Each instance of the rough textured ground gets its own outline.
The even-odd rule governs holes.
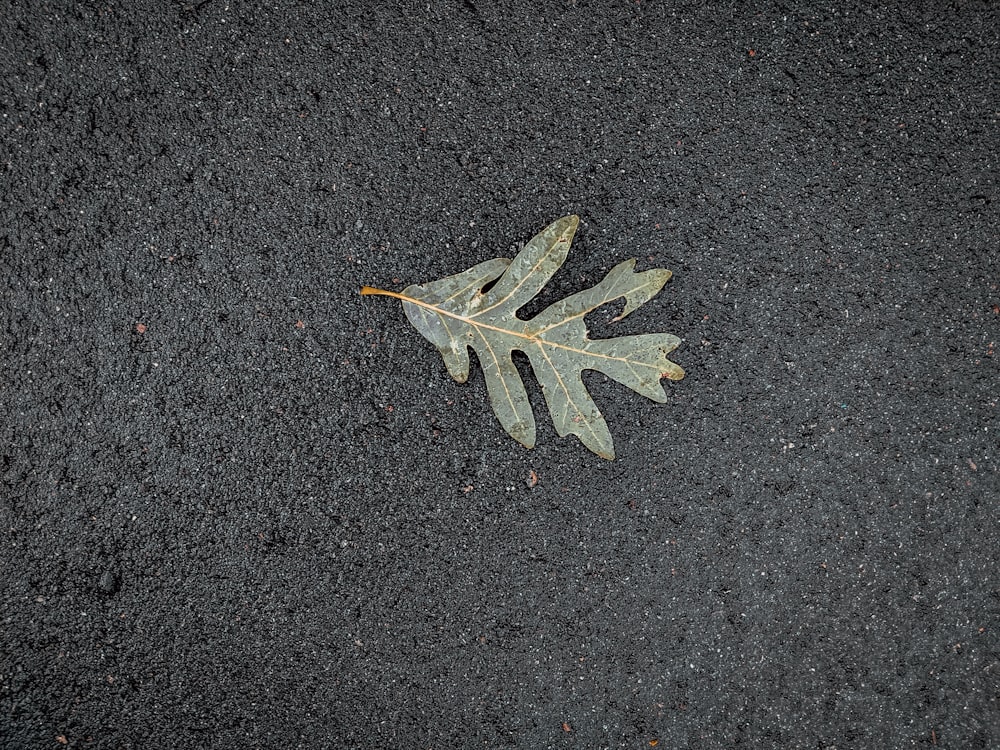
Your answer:
[[[133,5],[6,0],[0,20],[0,746],[7,748],[990,748],[1000,747],[1000,424],[1000,224],[997,189],[1000,20],[995,3],[804,3],[522,2],[434,0],[397,4],[168,2]],[[618,326],[596,313],[594,335],[663,329],[685,339],[672,358],[689,372],[660,406],[598,376],[587,379],[611,426],[620,458],[607,463],[554,432],[533,382],[540,446],[529,452],[506,437],[491,414],[479,369],[465,386],[450,381],[437,352],[408,325],[396,300],[359,297],[362,283],[399,290],[511,252],[552,219],[573,212],[583,219],[568,262],[538,304],[587,287],[624,257],[676,273],[662,294]]]

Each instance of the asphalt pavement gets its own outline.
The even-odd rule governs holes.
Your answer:
[[[997,190],[1000,15],[994,2],[913,3],[420,0],[406,3],[5,2],[0,24],[0,748],[803,748],[1000,748],[1000,197]],[[592,338],[662,331],[682,339],[669,358],[687,372],[657,404],[592,371],[583,379],[615,437],[613,462],[556,433],[526,357],[516,356],[538,427],[533,450],[509,438],[491,411],[479,361],[464,385],[451,380],[440,355],[408,322],[398,299],[360,296],[361,285],[396,291],[516,253],[543,226],[572,213],[581,219],[565,265],[521,315],[598,283],[621,260],[674,272],[662,292],[620,323],[618,302],[587,316]]]

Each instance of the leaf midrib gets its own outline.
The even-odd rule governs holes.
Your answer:
[[[361,295],[381,295],[396,298],[404,302],[409,302],[434,312],[460,321],[477,328],[492,330],[499,333],[523,339],[528,342],[539,345],[562,349],[577,354],[585,355],[624,363],[630,366],[637,364],[652,369],[657,369],[653,366],[640,362],[636,362],[626,357],[615,357],[598,353],[561,344],[542,338],[495,326],[461,315],[444,310],[436,306],[408,296],[401,293],[365,286],[361,290]]]

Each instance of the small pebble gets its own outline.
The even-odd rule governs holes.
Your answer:
[[[101,591],[106,594],[113,594],[119,589],[119,581],[117,576],[110,570],[106,570],[101,576],[98,583],[98,586]]]

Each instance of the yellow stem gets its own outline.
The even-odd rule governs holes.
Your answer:
[[[366,296],[373,295],[380,295],[392,297],[406,301],[414,301],[404,295],[394,292],[366,286],[362,286],[359,293]]]

